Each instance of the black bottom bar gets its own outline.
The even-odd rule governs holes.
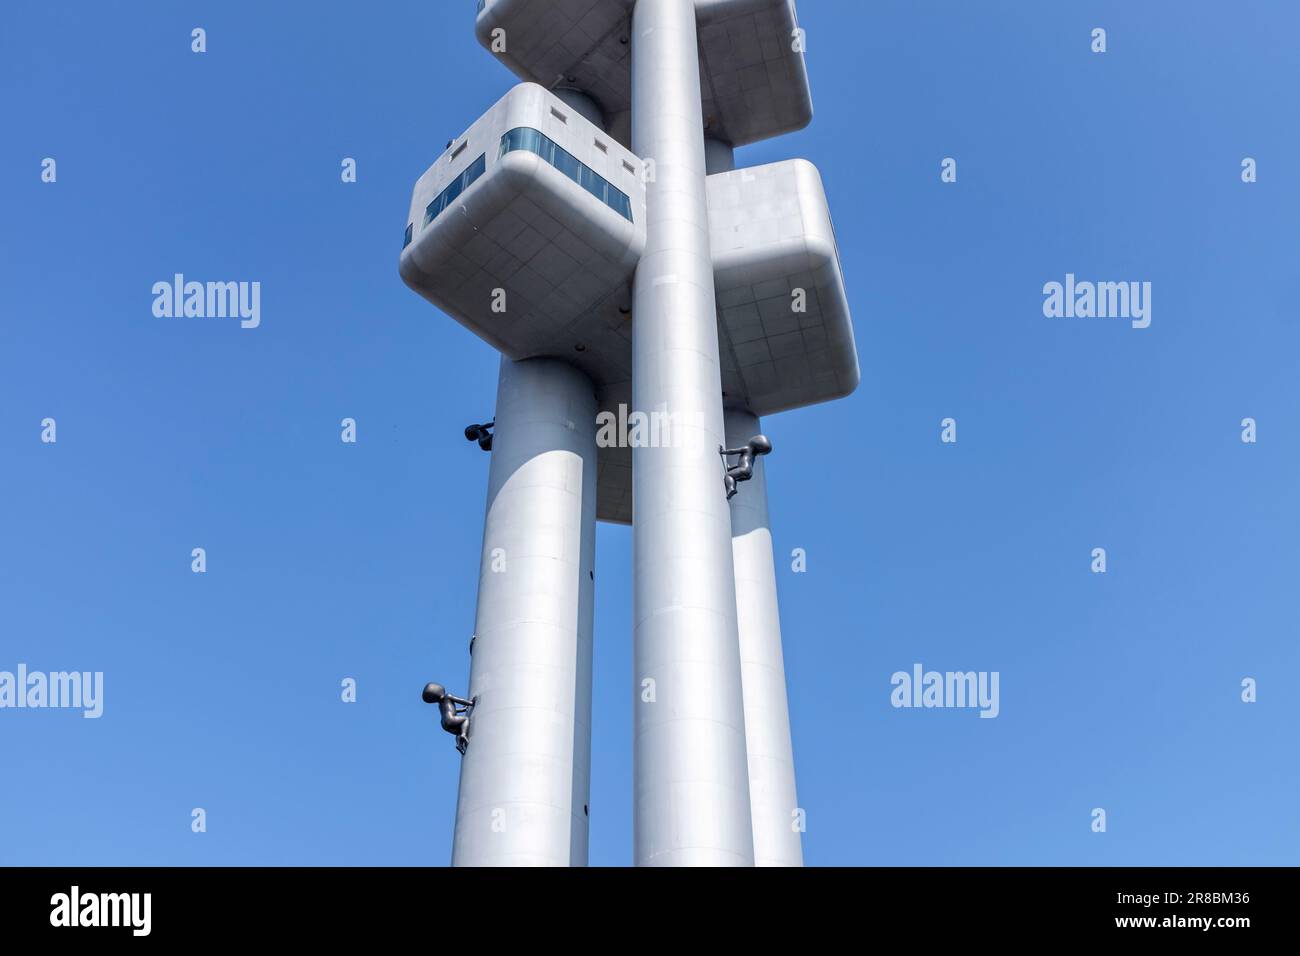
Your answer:
[[[542,946],[606,938],[612,920],[615,931],[669,945],[675,932],[678,942],[706,935],[737,938],[782,929],[821,938],[841,932],[865,944],[877,931],[925,940],[964,938],[970,942],[1022,938],[1130,937],[1181,942],[1196,937],[1225,943],[1287,931],[1296,869],[1188,868],[1075,869],[831,869],[726,871],[694,870],[455,870],[440,868],[316,868],[0,869],[0,922],[7,941],[34,936],[85,944],[141,938],[214,944],[286,939],[296,943],[401,942],[462,947],[523,933]]]

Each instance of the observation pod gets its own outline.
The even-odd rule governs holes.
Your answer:
[[[413,194],[399,270],[406,284],[506,356],[516,360],[542,356],[582,357],[578,367],[601,367],[629,350],[626,315],[618,311],[629,302],[628,287],[645,244],[644,197],[640,161],[577,111],[539,85],[526,83],[515,87],[448,147],[443,156],[419,178]]]
[[[801,129],[812,120],[813,109],[794,0],[695,0],[698,52],[700,109],[706,133],[737,147]],[[612,133],[626,146],[631,146],[632,72],[632,19],[636,0],[479,0],[475,31],[480,43],[519,78],[548,86],[558,83],[583,91],[601,105]]]
[[[757,417],[845,397],[856,389],[860,375],[848,300],[827,199],[817,167],[805,160],[793,160],[710,175],[707,180],[708,213],[723,360],[723,389],[730,405],[744,406]]]

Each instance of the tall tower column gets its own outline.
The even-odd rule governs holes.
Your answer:
[[[519,362],[501,359],[469,692],[477,701],[471,715],[468,748],[462,763],[452,862],[461,866],[582,865],[587,864],[596,487],[595,392],[585,374],[557,360],[535,359]]]
[[[738,620],[755,862],[759,866],[803,866],[801,839],[795,817],[797,801],[772,541],[768,512],[764,457],[757,457],[751,480],[742,484],[730,502]],[[761,432],[760,420],[746,410],[728,409],[725,414],[727,446],[736,449]]]
[[[632,350],[634,411],[670,415],[671,439],[659,447],[633,448],[634,682],[634,860],[639,865],[750,865],[754,864],[729,509],[725,497],[719,452],[724,436],[714,287],[705,186],[705,155],[694,0],[637,0],[632,21],[633,152],[652,164],[653,176],[647,183],[646,248],[635,277]]]

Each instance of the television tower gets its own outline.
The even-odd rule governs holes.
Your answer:
[[[399,267],[406,284],[502,353],[493,420],[465,430],[491,457],[469,688],[461,698],[432,683],[424,692],[463,751],[452,863],[456,865],[586,865],[588,838],[595,521],[633,525],[634,861],[639,865],[802,865],[802,855],[763,458],[770,449],[760,418],[850,394],[859,382],[857,355],[836,242],[820,174],[804,159],[736,169],[734,148],[802,128],[813,114],[794,0],[479,0],[475,29],[480,42],[521,81],[455,140],[416,183]]]

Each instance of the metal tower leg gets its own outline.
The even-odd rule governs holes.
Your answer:
[[[468,749],[462,763],[452,865],[583,865],[587,864],[596,488],[595,394],[586,375],[559,361],[539,359],[517,362],[501,360],[469,691],[477,700],[471,719]]]
[[[653,164],[654,179],[647,184],[647,245],[634,279],[633,348],[633,410],[671,415],[670,446],[633,448],[634,669],[634,860],[639,865],[750,865],[754,863],[731,541],[731,517],[725,498],[719,449],[723,439],[718,337],[705,186],[705,165],[695,5],[693,0],[637,0],[632,23],[633,151]]]
[[[768,512],[764,458],[756,458],[752,477],[730,501],[738,620],[755,862],[758,866],[802,866],[801,831],[795,826],[797,801],[771,533]],[[725,412],[727,446],[740,447],[761,431],[759,419],[747,411],[730,409]]]

